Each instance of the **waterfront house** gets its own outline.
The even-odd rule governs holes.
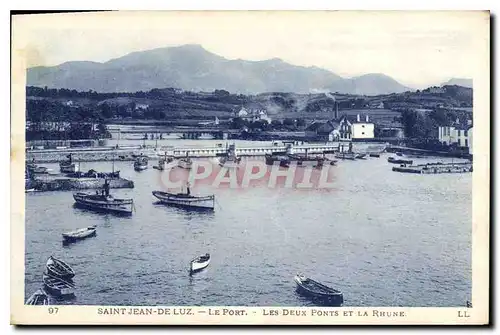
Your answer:
[[[472,154],[472,138],[473,132],[472,121],[468,119],[467,124],[461,124],[458,119],[453,125],[447,126],[440,126],[438,131],[439,141],[443,144],[450,146],[456,145],[460,148],[468,149],[469,154]]]
[[[306,138],[322,141],[351,141],[373,139],[374,137],[374,124],[369,122],[368,116],[366,116],[365,120],[361,121],[359,114],[355,121],[350,121],[346,115],[345,115],[338,119],[332,119],[325,122],[315,121],[305,129]]]
[[[373,123],[369,122],[369,118],[366,114],[365,119],[363,122],[361,119],[359,114],[358,113],[356,121],[351,123],[352,133],[352,139],[355,140],[373,139],[374,137],[374,129],[375,127]]]

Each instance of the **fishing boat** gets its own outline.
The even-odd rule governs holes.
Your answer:
[[[390,157],[387,159],[389,163],[396,164],[409,164],[409,165],[413,164],[413,160],[398,159],[393,157]]]
[[[109,194],[109,185],[108,180],[105,180],[104,186],[102,192],[96,191],[95,195],[81,192],[74,193],[73,196],[76,205],[85,208],[97,211],[105,212],[109,212],[119,214],[131,215],[134,207],[133,199],[123,199],[115,198]]]
[[[75,276],[75,272],[74,271],[68,264],[61,260],[57,259],[52,256],[50,256],[46,262],[46,266],[47,274],[60,278],[67,279],[73,278]]]
[[[192,167],[193,162],[190,157],[189,159],[188,153],[186,153],[186,157],[184,157],[178,160],[178,166],[185,169],[191,169]]]
[[[214,210],[215,206],[215,195],[201,196],[195,196],[191,195],[189,186],[187,186],[186,192],[174,193],[165,192],[161,191],[153,191],[152,194],[162,203],[168,205],[189,209],[198,210]]]
[[[57,296],[69,296],[74,295],[75,284],[71,281],[65,280],[61,278],[45,273],[43,275],[43,282],[45,290],[52,295]]]
[[[27,300],[25,304],[28,305],[49,305],[49,298],[45,291],[43,289],[39,289],[33,293]]]
[[[366,154],[364,153],[356,153],[355,156],[356,159],[366,159]]]
[[[65,242],[73,242],[97,235],[96,234],[96,225],[95,225],[85,228],[77,229],[77,230],[61,234]]]
[[[301,274],[298,274],[293,278],[297,285],[297,290],[300,294],[316,299],[320,300],[323,302],[334,305],[339,306],[343,303],[343,294],[339,291],[329,287],[309,278],[308,278]]]
[[[148,168],[148,161],[147,157],[142,156],[138,156],[134,163],[134,170],[137,171],[142,171]]]
[[[241,158],[237,157],[235,148],[235,144],[231,144],[227,149],[225,154],[221,157],[219,159],[219,165],[222,167],[234,168],[238,168],[241,161]]]
[[[192,260],[190,264],[190,274],[193,274],[200,271],[204,269],[209,265],[210,261],[210,255],[211,254],[207,253],[205,254],[200,256]]]
[[[36,165],[36,164],[31,163],[26,165],[26,169],[32,174],[47,174],[49,173],[49,169],[46,167]]]
[[[79,167],[72,161],[72,155],[71,153],[65,157],[69,158],[68,159],[59,163],[60,167],[60,171],[63,173],[74,173],[78,171],[79,171]]]

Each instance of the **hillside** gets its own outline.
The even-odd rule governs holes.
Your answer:
[[[282,92],[307,93],[319,90],[352,94],[373,95],[404,92],[410,90],[393,79],[382,74],[369,74],[352,78],[343,78],[327,70],[312,66],[306,67],[293,65],[276,58],[262,61],[230,60],[209,52],[199,45],[183,45],[185,46],[161,48],[133,53],[103,63],[93,62],[68,62],[52,67],[34,67],[27,70],[27,84],[31,86],[54,88],[64,88],[85,91],[91,90],[101,92],[127,92],[146,91],[156,88],[174,87],[195,92],[223,89],[232,92],[246,94],[255,94],[269,92]]]

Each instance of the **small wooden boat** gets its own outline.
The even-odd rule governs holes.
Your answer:
[[[77,230],[65,233],[62,234],[64,241],[70,242],[74,242],[80,240],[96,235],[96,225],[95,225],[85,228],[77,229]]]
[[[329,304],[340,306],[343,302],[343,294],[339,291],[329,287],[309,278],[308,278],[301,274],[298,274],[293,278],[297,285],[297,291],[301,294],[312,298],[317,299]]]
[[[35,174],[47,174],[49,173],[49,169],[45,167],[36,165],[37,164],[28,164],[27,163],[26,168],[30,173]]]
[[[141,156],[137,158],[134,163],[134,170],[137,171],[142,171],[148,168],[148,161],[147,157],[146,157]]]
[[[192,274],[198,272],[202,270],[208,266],[210,262],[210,255],[211,254],[207,253],[205,254],[200,256],[192,260],[190,264],[190,274]]]
[[[133,199],[122,199],[114,198],[108,194],[89,194],[81,192],[73,193],[73,197],[76,205],[85,208],[98,211],[105,212],[110,212],[120,214],[124,214],[131,215],[133,211],[134,204],[133,203]]]
[[[190,194],[190,189],[188,185],[186,192],[174,193],[165,192],[161,191],[153,191],[152,193],[161,203],[174,206],[188,209],[199,210],[214,210],[215,199],[215,195],[203,196],[194,196]]]
[[[43,281],[45,290],[52,295],[57,296],[69,296],[74,295],[75,284],[71,281],[66,280],[44,273],[43,276]]]
[[[398,159],[393,157],[390,157],[387,159],[389,163],[396,164],[409,164],[409,165],[413,164],[413,160]]]
[[[33,293],[27,300],[25,304],[28,305],[49,305],[49,298],[45,291],[43,289],[39,289]]]
[[[374,157],[379,158],[380,156],[380,154],[376,153],[370,153],[369,155],[370,157]]]
[[[61,260],[57,259],[52,256],[50,256],[46,262],[46,266],[47,274],[56,277],[64,279],[69,279],[74,277],[75,276],[75,272],[74,271],[68,264]]]
[[[161,171],[165,170],[167,168],[172,167],[171,164],[173,162],[173,158],[171,157],[167,157],[169,158],[160,158],[158,162],[158,165],[154,165],[153,168]]]

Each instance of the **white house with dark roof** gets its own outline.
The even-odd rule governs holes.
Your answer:
[[[440,126],[438,130],[438,136],[440,142],[447,145],[451,145],[455,144],[459,147],[464,148],[468,148],[469,154],[472,154],[472,141],[473,133],[472,120],[468,120],[466,125],[462,124],[461,125],[458,119],[453,125],[447,126]]]

